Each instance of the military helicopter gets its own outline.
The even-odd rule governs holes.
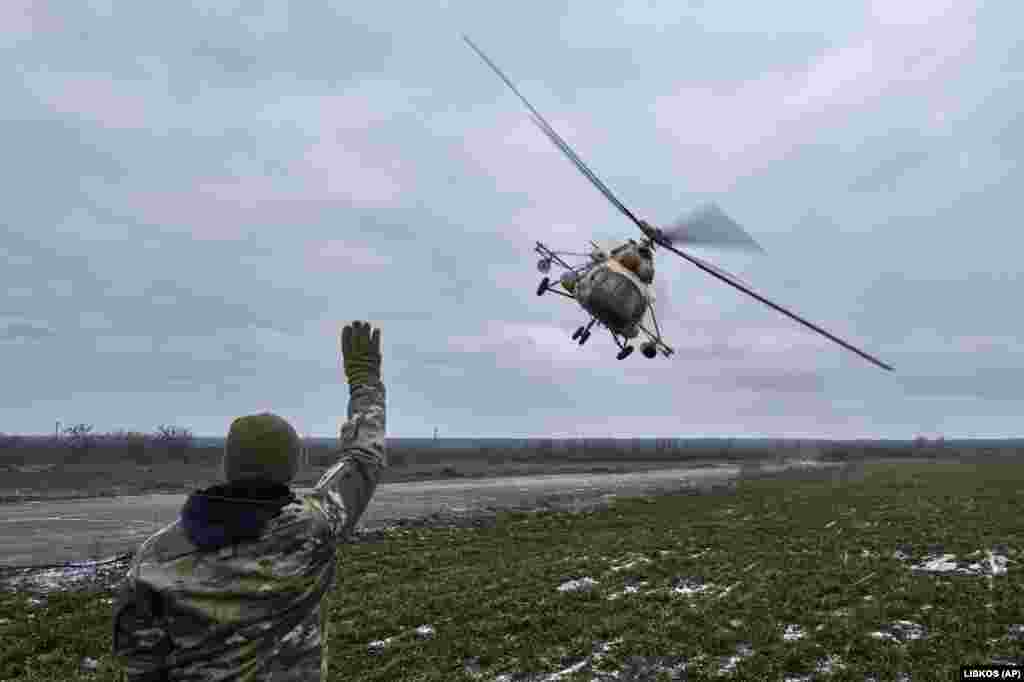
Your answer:
[[[892,367],[759,294],[725,271],[676,247],[685,244],[763,251],[757,243],[715,204],[707,204],[666,228],[654,227],[631,212],[586,165],[496,65],[465,34],[462,38],[517,96],[532,114],[531,119],[548,138],[605,197],[614,206],[638,227],[644,237],[640,241],[629,239],[619,245],[605,248],[591,242],[591,250],[586,253],[556,251],[538,241],[534,249],[541,257],[536,267],[544,276],[536,291],[538,297],[550,292],[575,301],[589,315],[589,321],[575,330],[571,338],[581,346],[587,342],[595,325],[608,329],[619,350],[617,358],[622,361],[635,351],[630,341],[642,336],[641,351],[646,358],[654,359],[660,351],[666,358],[675,352],[664,340],[655,314],[653,285],[654,277],[653,255],[658,247],[672,252],[709,274],[849,350],[882,369],[892,371]],[[555,263],[564,270],[555,285],[548,274]],[[565,258],[585,258],[583,263],[572,265]]]

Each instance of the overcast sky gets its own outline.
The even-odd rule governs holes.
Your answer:
[[[235,416],[270,409],[288,418],[302,434],[335,434],[349,396],[339,368],[338,331],[353,318],[382,326],[390,436],[545,436],[755,436],[806,437],[1021,436],[1024,432],[1024,320],[1020,307],[1024,133],[1024,8],[1019,3],[930,0],[859,2],[395,2],[5,2],[0,3],[0,180],[0,432],[47,433],[56,421],[152,431],[160,423],[178,423],[201,435],[222,436]],[[704,201],[716,201],[765,247],[764,256],[694,252],[736,273],[756,289],[896,366],[886,373],[667,253],[659,252],[660,321],[676,356],[648,360],[639,353],[620,363],[607,332],[580,348],[568,338],[586,315],[563,298],[536,296],[535,240],[578,251],[590,240],[640,236],[532,125],[518,100],[459,38],[465,31],[483,48],[627,206],[653,223],[665,224]]]

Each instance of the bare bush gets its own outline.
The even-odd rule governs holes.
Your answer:
[[[73,452],[80,454],[88,451],[96,445],[97,435],[93,433],[93,425],[84,423],[80,423],[63,429],[64,442],[70,447]]]
[[[24,439],[20,436],[0,432],[0,449],[4,449],[17,447]]]
[[[163,424],[157,427],[154,438],[158,444],[166,448],[169,454],[173,457],[179,457],[184,463],[188,463],[188,450],[191,446],[193,442],[193,434],[189,429],[182,427]]]

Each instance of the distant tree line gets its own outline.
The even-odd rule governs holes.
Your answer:
[[[96,433],[92,424],[78,423],[63,429],[59,434],[41,440],[62,447],[67,447],[76,455],[86,455],[89,451],[99,448],[112,448],[141,451],[154,447],[164,449],[172,456],[187,460],[187,451],[194,443],[193,434],[190,429],[173,425],[161,424],[151,433],[146,433],[121,429],[105,433]],[[0,449],[37,445],[40,439],[0,433]]]

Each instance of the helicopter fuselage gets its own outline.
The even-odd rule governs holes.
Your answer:
[[[628,341],[642,335],[646,339],[639,347],[646,358],[654,358],[660,351],[666,358],[674,352],[663,340],[654,311],[653,280],[654,276],[653,251],[650,244],[630,240],[605,250],[591,241],[593,249],[588,253],[555,252],[540,242],[536,242],[536,252],[543,258],[537,263],[539,272],[548,273],[554,262],[565,269],[556,282],[545,276],[537,289],[538,296],[550,291],[573,301],[589,315],[591,321],[577,329],[572,338],[582,346],[591,335],[591,329],[595,324],[608,329],[620,350],[617,358],[621,360],[629,356],[635,348]],[[588,262],[578,265],[570,265],[561,256],[585,257]]]
[[[563,274],[560,283],[576,300],[581,307],[610,330],[627,338],[635,338],[639,333],[638,325],[642,321],[652,298],[649,286],[653,279],[653,264],[648,252],[645,256],[634,242],[628,242],[607,254],[597,247],[591,255],[592,264],[582,272],[569,271]]]

